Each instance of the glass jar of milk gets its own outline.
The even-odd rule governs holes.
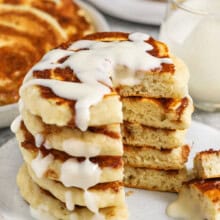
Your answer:
[[[195,106],[204,110],[211,111],[220,110],[220,0],[169,0],[167,15],[161,27],[160,35],[160,39],[168,44],[171,52],[185,61],[190,71],[190,79],[189,86],[190,94],[193,98]]]

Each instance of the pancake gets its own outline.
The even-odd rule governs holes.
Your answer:
[[[161,67],[150,69],[147,71],[143,71],[141,67],[135,74],[136,79],[141,79],[137,85],[128,85],[120,83],[120,78],[126,76],[124,75],[129,75],[129,71],[134,71],[129,69],[129,67],[122,65],[117,66],[118,72],[118,78],[114,83],[121,97],[122,96],[144,96],[158,98],[182,98],[188,94],[188,89],[187,84],[189,77],[189,73],[187,68],[185,64],[179,59],[171,55],[170,54],[167,46],[163,43],[152,38],[152,37],[147,36],[144,40],[152,46],[152,48],[149,53],[153,56],[159,58],[172,58],[172,64],[168,63],[162,63]],[[129,35],[125,33],[96,33],[98,34],[86,36],[84,39],[88,40],[105,41],[125,41],[129,39]],[[144,38],[137,35],[133,37],[139,40]]]
[[[96,184],[99,183],[117,181],[122,181],[123,177],[123,163],[121,157],[105,156],[92,157],[87,160],[85,157],[73,157],[69,155],[62,152],[56,150],[50,149],[49,150],[44,147],[36,147],[34,141],[33,137],[26,139],[27,137],[20,128],[16,134],[16,135],[22,155],[24,160],[28,165],[32,167],[35,173],[39,178],[44,176],[49,179],[61,182],[66,185],[66,174],[69,173],[68,177],[69,176],[79,175],[79,177],[80,178],[84,178],[80,176],[81,175],[86,175],[89,179],[89,175],[94,175],[94,181]],[[73,177],[72,180],[67,180],[69,185],[75,184]],[[89,173],[85,170],[85,166],[92,171]],[[75,167],[75,169],[69,169],[66,171],[67,167]]]
[[[13,124],[13,130],[17,133],[17,137],[23,158],[29,169],[30,174],[37,186],[53,195],[63,202],[65,202],[63,191],[67,190],[71,187],[83,189],[85,194],[89,190],[97,190],[101,188],[104,192],[108,186],[119,182],[122,192],[124,187],[120,185],[123,179],[123,162],[121,154],[100,155],[96,152],[88,152],[82,151],[85,155],[75,155],[62,149],[62,143],[66,137],[82,137],[82,134],[98,133],[109,138],[109,134],[117,130],[117,138],[110,136],[117,141],[118,150],[121,151],[122,147],[119,125],[124,120],[129,122],[151,127],[151,131],[157,128],[173,130],[181,129],[183,134],[189,125],[193,107],[187,91],[188,71],[183,62],[168,53],[167,46],[145,34],[137,33],[128,34],[124,33],[96,33],[73,43],[65,43],[49,52],[28,72],[20,89],[21,102],[19,107],[22,115]],[[176,170],[153,169],[142,167],[135,168],[133,163],[125,166],[125,184],[131,187],[174,192],[178,191],[182,184],[186,179],[187,174],[185,169]],[[158,149],[140,145],[139,149],[144,150],[136,154],[130,150],[130,154],[135,154],[137,161],[144,154],[158,155],[165,160],[168,169],[172,166],[168,158]],[[177,147],[170,155],[178,161],[174,161],[175,167],[182,168],[188,154],[188,147],[179,149],[175,142],[170,148]],[[82,143],[86,145],[84,138],[79,145],[75,145],[70,142],[69,147],[80,147]],[[155,162],[155,167],[160,166],[164,163]],[[57,192],[59,186],[63,186],[62,191]],[[143,160],[142,166],[150,162]],[[86,206],[92,210],[86,203],[79,203]],[[56,143],[54,136],[61,142]],[[127,104],[126,99],[133,103]],[[106,202],[114,201],[108,198]],[[69,133],[64,137],[55,134],[63,135]],[[103,139],[103,146],[107,140]],[[19,119],[22,123],[19,128]],[[54,147],[51,140],[53,136]],[[93,141],[97,141],[95,135]]]
[[[184,145],[185,140],[186,130],[177,130],[165,129],[161,129],[145,126],[141,124],[137,123],[132,123],[125,121],[124,121],[122,127],[121,125],[122,130],[123,142],[124,144],[134,146],[136,147],[149,146],[153,147],[157,149],[171,149]]]
[[[220,178],[220,151],[218,150],[211,150],[204,151],[197,153],[194,159],[194,168],[198,178],[204,179],[215,178]]]
[[[51,96],[43,97],[41,92],[41,88],[37,86],[30,86],[22,90],[20,94],[23,101],[26,109],[33,115],[41,117],[43,122],[46,124],[52,125],[63,126],[67,126],[71,128],[76,128],[75,117],[75,113],[74,109],[76,104],[68,100],[63,100],[62,98],[58,97]],[[96,105],[90,107],[89,112],[90,114],[90,118],[88,122],[88,126],[100,126],[109,124],[118,123],[122,122],[121,102],[119,100],[119,96],[114,93],[112,93],[103,98],[101,102]],[[108,114],[105,114],[108,109],[111,109]]]
[[[62,0],[58,1],[50,0],[44,1],[46,0],[0,0],[0,4],[1,3],[9,4],[17,6],[22,5],[28,6],[30,8],[35,8],[42,11],[46,13],[55,19],[59,24],[65,32],[69,40],[73,41],[78,39],[88,34],[92,34],[95,30],[94,25],[93,25],[90,17],[86,11],[80,7],[78,5],[75,1],[71,0]]]
[[[89,127],[87,131],[83,132],[78,129],[71,129],[67,127],[60,127],[52,125],[48,125],[42,122],[41,118],[34,116],[24,109],[23,109],[22,113],[22,117],[24,121],[25,126],[23,130],[27,129],[36,139],[40,136],[43,140],[43,144],[49,145],[53,149],[61,151],[73,156],[76,156],[76,153],[81,154],[88,152],[93,152],[98,155],[119,156],[123,155],[123,150],[119,124],[113,124],[105,126],[97,127]],[[78,151],[75,151],[73,146],[77,146]]]
[[[138,33],[129,34],[123,33],[98,33],[85,37],[83,40],[63,45],[59,48],[51,51],[36,65],[30,70],[26,78],[20,91],[20,94],[25,106],[30,113],[41,117],[45,124],[54,124],[60,126],[72,125],[77,127],[84,131],[90,126],[97,126],[121,122],[121,114],[120,110],[121,106],[118,100],[119,96],[115,92],[116,90],[121,97],[125,95],[122,91],[124,86],[133,88],[145,81],[144,87],[148,92],[141,94],[140,90],[136,93],[128,94],[134,96],[141,95],[153,97],[184,97],[187,93],[187,88],[188,72],[181,71],[177,72],[178,66],[169,54],[166,45],[157,41],[146,35]],[[154,80],[155,91],[159,91],[158,87],[163,88],[172,89],[175,94],[166,95],[165,91],[161,91],[160,95],[155,93],[149,94],[153,86],[146,83],[151,80],[145,79],[149,75],[155,76]],[[87,115],[87,124],[82,126],[78,121]],[[164,78],[173,82],[161,85],[158,80]],[[78,110],[78,105],[82,105],[86,103],[87,105],[83,112]],[[178,84],[176,80],[181,77],[181,82],[184,86]],[[136,53],[138,56],[130,56],[131,53]],[[105,121],[103,118],[105,112],[109,112],[105,116]],[[127,70],[123,70],[126,66]]]
[[[125,163],[125,165],[128,165],[134,167],[142,167],[154,169],[173,170],[182,169],[187,161],[189,155],[190,149],[188,145],[186,145],[170,150],[159,150],[154,148],[148,147],[138,147],[125,145],[124,148],[124,154],[123,159]]]
[[[220,217],[220,210],[219,212],[220,204],[220,179],[213,179],[211,180],[196,180],[190,181],[184,184],[178,196],[177,200],[170,204],[167,210],[168,215],[175,218],[188,219],[198,220],[203,219],[214,220],[218,220]]]
[[[182,183],[186,181],[187,179],[187,173],[186,169],[178,170],[167,171],[165,170],[160,170],[144,168],[137,168],[129,166],[125,166],[124,177],[124,182],[125,186],[135,188],[145,189],[149,190],[158,191],[173,192],[177,192],[181,189]]]
[[[191,122],[191,115],[193,111],[193,107],[192,102],[190,98],[174,99],[153,99],[144,97],[128,97],[122,98],[123,108],[123,119],[128,122],[137,123],[147,126],[157,128],[164,128],[177,130],[178,129],[183,130],[189,127]]]
[[[87,34],[95,31],[94,27],[88,14],[71,0],[52,1],[36,0],[0,0],[0,55],[1,59],[0,70],[0,105],[4,105],[17,102],[19,98],[18,90],[22,83],[24,76],[33,65],[40,60],[45,53],[49,50],[68,40],[76,40]]]
[[[23,197],[30,205],[34,209],[38,212],[43,210],[45,212],[58,219],[63,220],[68,220],[72,218],[84,219],[91,220],[95,217],[93,213],[86,208],[80,207],[76,207],[74,211],[68,211],[65,206],[66,205],[57,199],[56,199],[47,191],[41,189],[38,185],[33,182],[27,172],[27,170],[24,165],[19,171],[17,178],[17,184],[19,188],[20,192]],[[124,220],[128,218],[127,210],[124,206],[120,207],[111,207],[103,209],[100,209],[100,213],[104,216],[106,220]]]
[[[34,64],[41,59],[42,55],[50,49],[67,39],[66,33],[62,29],[55,19],[49,16],[45,13],[39,10],[22,6],[15,6],[0,4],[0,55],[1,59],[0,70],[0,106],[18,101],[18,90],[23,80],[23,78],[27,72],[32,66]]]
[[[67,191],[69,192],[71,199],[72,203],[76,205],[83,206],[87,206],[86,198],[86,194],[85,191],[75,187],[67,187],[69,188],[64,187],[61,183],[47,179],[48,178],[38,178],[34,173],[32,169],[28,166],[28,173],[31,178],[32,178],[33,182],[43,189],[49,192],[55,197],[64,203],[68,203],[67,199],[66,198]],[[94,198],[94,202],[95,206],[99,208],[103,208],[113,206],[122,206],[125,200],[124,191],[122,184],[118,182],[112,182],[110,183],[100,184],[88,190],[89,194],[90,192],[93,198]]]

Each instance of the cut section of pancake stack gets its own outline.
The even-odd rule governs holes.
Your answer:
[[[162,70],[159,74],[155,74],[156,70],[148,73],[145,81],[143,81],[144,86],[138,86],[132,89],[128,89],[122,94],[123,112],[124,122],[122,127],[124,150],[125,174],[124,182],[126,186],[131,187],[162,191],[178,192],[182,184],[187,178],[187,172],[184,165],[187,161],[190,150],[189,146],[185,144],[185,137],[186,131],[190,124],[193,107],[191,99],[188,95],[187,86],[189,74],[187,69],[182,61],[172,56],[174,63],[174,67],[169,67],[164,65]],[[157,51],[153,54],[162,57],[168,53],[166,46],[160,43]]]
[[[71,219],[86,220],[93,219],[122,220],[127,219],[127,212],[124,199],[123,176],[123,146],[121,132],[121,124],[124,118],[123,134],[125,143],[127,138],[133,140],[134,146],[130,143],[125,146],[125,183],[134,187],[143,187],[142,183],[143,175],[147,176],[152,171],[155,179],[163,177],[174,176],[175,181],[181,175],[175,174],[181,171],[187,155],[188,147],[177,147],[183,143],[184,131],[165,130],[164,128],[177,129],[184,129],[189,124],[192,107],[188,98],[178,99],[178,97],[185,97],[188,92],[187,87],[188,73],[183,63],[174,57],[170,57],[166,46],[145,34],[137,33],[108,33],[91,34],[79,41],[64,45],[47,53],[27,74],[20,90],[20,115],[12,125],[12,129],[16,134],[25,163],[18,173],[17,182],[22,195],[32,208],[33,215],[37,213],[49,214],[59,219]],[[138,145],[139,141],[146,141],[144,134],[146,129],[154,136],[153,143]],[[135,172],[135,178],[140,184],[128,184],[130,168]],[[140,136],[144,139],[124,135],[130,132],[132,128],[140,133],[141,129],[145,129]],[[153,155],[157,155],[155,162],[148,169],[150,160],[147,156],[148,152]],[[176,99],[152,99],[154,93],[159,98],[161,93],[167,98],[174,95]],[[166,132],[173,139],[174,145],[170,145],[165,136]],[[162,145],[167,148],[177,148],[172,152],[168,150],[160,151]],[[126,160],[127,148],[134,152]],[[163,129],[152,128],[155,123],[159,124]],[[171,162],[167,163],[165,155],[170,155]],[[164,171],[175,167],[178,171]],[[135,163],[145,168],[134,168]],[[180,162],[180,153],[186,156]],[[145,157],[137,163],[136,157]],[[164,138],[157,137],[160,131]],[[167,144],[159,143],[158,138]],[[145,121],[149,123],[147,128]],[[128,168],[128,163],[132,163]]]
[[[19,98],[18,91],[22,83],[24,77],[27,72],[35,63],[39,61],[46,52],[55,47],[68,40],[76,40],[89,33],[93,33],[95,31],[91,19],[89,19],[87,13],[82,9],[72,0],[62,0],[58,1],[50,0],[0,0],[0,55],[1,59],[0,68],[0,105],[4,105],[17,102]]]

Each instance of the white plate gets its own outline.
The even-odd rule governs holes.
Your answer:
[[[113,16],[130,21],[147,24],[160,25],[165,15],[166,11],[166,4],[165,2],[161,2],[157,0],[103,0],[87,0],[89,1],[96,6],[101,10],[106,13]]]
[[[97,31],[98,32],[102,32],[109,31],[110,29],[108,24],[106,20],[102,14],[95,9],[95,8],[88,4],[83,1],[77,0],[75,0],[76,3],[80,5],[83,9],[87,11],[93,21],[95,25],[95,27]]]
[[[17,145],[16,140],[12,139],[0,148],[0,220],[32,220],[30,215],[28,206],[22,199],[20,195],[16,186],[15,180],[18,169],[22,162],[22,161]],[[168,193],[153,192],[144,190],[127,189],[127,191],[133,191],[133,194],[132,194],[126,198],[129,207],[130,217],[131,220],[167,220],[171,219],[166,216],[165,210],[168,204],[176,198],[176,194]],[[193,122],[187,137],[188,143],[193,145],[192,151],[190,157],[188,165],[187,163],[188,168],[192,168],[192,159],[196,152],[207,149],[211,148],[215,149],[219,149],[220,143],[220,131],[217,130],[203,124],[195,122]]]
[[[97,31],[109,31],[110,29],[104,17],[95,9],[91,6],[81,1],[77,0],[77,2],[83,9],[87,11],[91,18],[94,23],[95,27]],[[3,106],[0,106],[0,128],[6,127],[10,125],[13,120],[18,114],[18,106],[16,102],[15,104],[11,104]],[[1,217],[0,219],[1,220]]]

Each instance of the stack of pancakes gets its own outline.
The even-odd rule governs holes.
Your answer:
[[[80,49],[73,49],[78,46],[77,42],[70,45],[67,44],[51,51],[44,56],[42,60],[29,71],[20,90],[20,99],[19,103],[21,116],[17,118],[13,125],[22,155],[25,163],[21,168],[17,177],[17,183],[24,199],[30,204],[32,215],[42,220],[44,215],[54,216],[58,219],[79,219],[122,220],[127,219],[127,212],[125,204],[125,196],[123,184],[123,147],[120,128],[122,121],[122,106],[119,97],[112,87],[96,82],[89,83],[97,76],[88,76],[84,79],[80,72],[76,76],[75,69],[79,63],[73,68],[75,58],[78,59],[77,54],[84,54],[84,47]],[[112,110],[106,114],[108,108]],[[85,107],[89,104],[90,108]]]
[[[58,1],[50,0],[0,0],[0,55],[1,59],[0,68],[0,105],[4,105],[17,102],[19,97],[18,90],[27,71],[37,62],[38,62],[47,51],[57,46],[64,41],[78,39],[86,34],[94,32],[94,27],[86,12],[82,9],[72,0],[62,0]]]
[[[172,56],[173,66],[164,66],[158,75],[156,70],[151,71],[146,74],[146,79],[143,79],[143,86],[138,86],[133,90],[127,90],[122,96],[124,122],[122,128],[124,149],[125,175],[124,181],[126,186],[131,187],[153,190],[174,192],[179,191],[183,181],[187,179],[187,172],[184,165],[187,161],[190,150],[189,146],[184,143],[186,131],[190,124],[193,107],[192,102],[187,91],[187,84],[189,75],[186,67],[182,61]],[[163,57],[167,55],[168,51],[165,45],[157,42],[157,50],[154,51],[154,55]]]
[[[24,198],[30,205],[33,217],[36,217],[34,213],[42,217],[38,219],[44,219],[43,217],[46,213],[58,219],[116,219],[111,216],[126,220],[127,213],[124,205],[124,192],[122,184],[123,174],[122,152],[123,154],[122,143],[120,137],[120,125],[117,123],[107,125],[90,127],[87,131],[83,132],[78,129],[73,129],[67,125],[62,127],[55,125],[50,125],[43,122],[41,118],[32,114],[30,109],[24,107],[22,110],[22,121],[18,129],[16,134],[25,163],[20,169],[17,178],[17,183],[21,193]],[[25,91],[22,97],[24,104],[27,102]],[[53,97],[47,97],[47,102],[54,101]],[[115,122],[119,121],[115,117]]]
[[[22,195],[34,209],[32,213],[47,212],[60,219],[99,219],[120,220],[127,219],[127,214],[124,202],[124,190],[122,185],[123,175],[123,152],[122,133],[124,137],[125,149],[125,183],[130,186],[147,188],[147,184],[143,185],[143,174],[148,177],[149,172],[153,172],[155,180],[172,176],[174,180],[182,177],[182,168],[188,153],[188,147],[181,147],[185,131],[180,130],[189,125],[192,106],[189,98],[184,98],[188,91],[187,87],[188,73],[184,64],[176,58],[170,56],[166,46],[145,34],[110,33],[93,34],[73,43],[64,44],[46,54],[41,61],[29,71],[20,90],[21,99],[19,103],[21,115],[14,121],[12,128],[16,133],[25,164],[19,171],[17,182]],[[150,161],[149,153],[156,157],[153,164]],[[140,185],[129,182],[134,177]],[[153,128],[154,124],[160,125],[163,129]],[[175,168],[181,171],[162,171],[161,169],[171,170]],[[166,139],[166,134],[175,141]],[[132,129],[139,134],[132,135]],[[163,94],[166,99],[159,98]],[[167,98],[175,95],[175,99]],[[156,94],[157,98],[151,98]],[[147,138],[145,133],[149,133]],[[176,148],[172,152],[171,148]],[[124,116],[124,122],[121,131]]]

